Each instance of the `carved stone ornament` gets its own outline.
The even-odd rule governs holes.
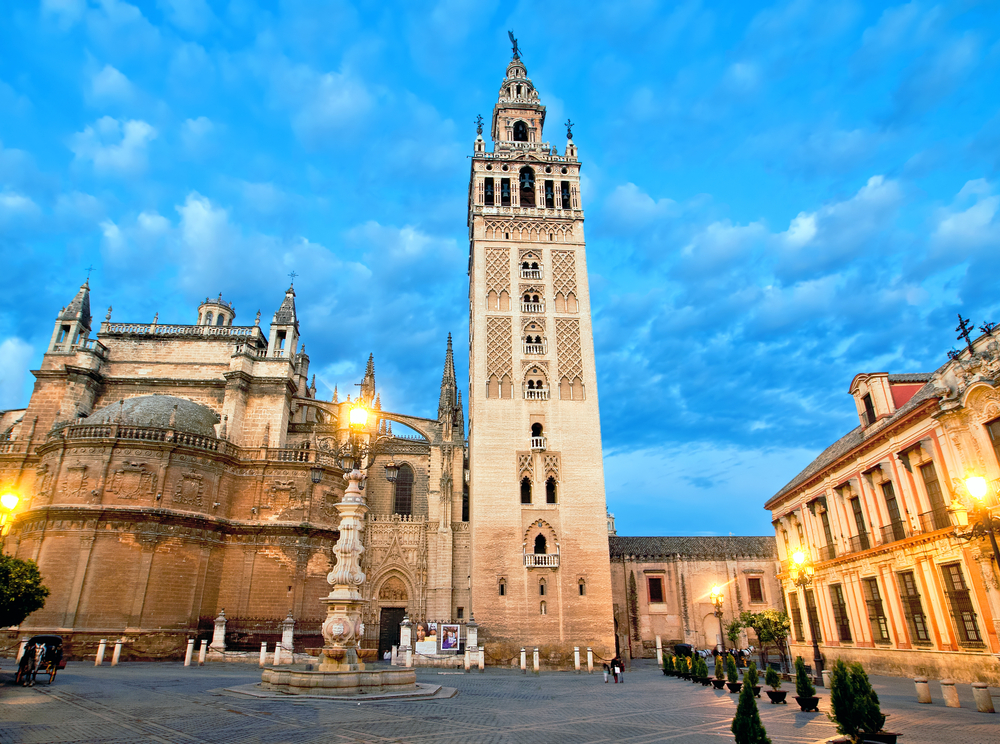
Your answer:
[[[204,487],[204,477],[200,474],[192,472],[188,472],[182,474],[177,483],[173,498],[174,503],[189,505],[201,506]]]
[[[134,462],[126,462],[122,467],[114,471],[111,475],[110,482],[106,490],[115,495],[120,499],[131,500],[152,496],[154,491],[157,477],[155,473],[147,471],[142,463]]]
[[[70,498],[80,498],[86,494],[88,481],[87,466],[82,464],[78,464],[66,468],[66,475],[62,485],[62,490],[65,497]]]

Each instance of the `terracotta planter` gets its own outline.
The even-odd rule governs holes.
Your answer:
[[[784,690],[767,690],[766,692],[772,704],[787,704],[785,698],[788,692]]]
[[[728,681],[725,686],[729,689],[730,693],[739,693],[742,687],[743,682],[737,682],[733,683]]]
[[[818,712],[818,703],[820,698],[818,696],[808,697],[802,697],[796,696],[795,699],[803,712]]]
[[[711,681],[715,689],[719,690],[723,689],[726,683],[724,679],[712,679]]]
[[[887,744],[896,744],[898,733],[891,733],[883,731],[876,733],[864,733],[861,738],[866,742],[877,742]]]

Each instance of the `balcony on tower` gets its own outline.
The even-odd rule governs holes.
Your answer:
[[[527,400],[549,400],[549,389],[545,387],[538,388],[534,387],[523,387],[523,397]]]
[[[531,450],[546,450],[546,438],[543,436],[531,436]]]
[[[523,556],[524,558],[524,566],[528,568],[559,568],[559,550],[557,546],[557,552],[552,554],[544,553],[533,553],[525,552]]]
[[[522,301],[521,306],[521,311],[524,313],[544,313],[544,302],[538,301],[537,298],[532,301]]]
[[[522,344],[522,349],[524,354],[537,354],[542,355],[547,353],[547,342],[545,341],[537,342],[524,340]]]

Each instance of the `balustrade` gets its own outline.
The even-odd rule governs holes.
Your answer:
[[[559,565],[559,554],[546,554],[524,553],[524,566],[531,568],[557,568]]]
[[[952,526],[948,511],[946,507],[941,507],[920,514],[919,519],[922,532],[929,532],[948,528]]]
[[[886,544],[902,540],[910,536],[910,531],[904,522],[894,522],[881,528],[881,544]]]
[[[549,400],[549,390],[546,388],[527,388],[523,390],[524,395],[524,399],[531,400]]]
[[[538,344],[530,343],[523,343],[523,353],[528,354],[545,354],[547,345],[544,343]]]
[[[546,438],[543,436],[531,436],[531,450],[546,450]]]
[[[852,553],[864,551],[870,549],[872,545],[870,537],[866,531],[856,536],[851,536],[847,538],[847,552]]]
[[[520,277],[524,279],[542,279],[542,271],[539,269],[529,269],[521,268],[520,273]]]
[[[540,302],[539,303],[529,302],[521,302],[521,309],[523,313],[544,313],[544,303]]]
[[[101,332],[108,334],[175,336],[179,335],[192,336],[214,336],[226,338],[243,338],[263,335],[258,326],[217,326],[195,325],[156,324],[114,323],[106,322],[102,324]]]

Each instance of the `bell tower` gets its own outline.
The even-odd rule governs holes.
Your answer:
[[[601,439],[580,191],[580,164],[569,127],[563,154],[543,139],[545,111],[515,44],[514,54],[500,88],[491,123],[492,152],[487,148],[481,118],[471,164],[468,212],[470,243],[470,403],[469,424],[473,610],[485,641],[505,641],[518,646],[592,646],[601,657],[615,650]]]

